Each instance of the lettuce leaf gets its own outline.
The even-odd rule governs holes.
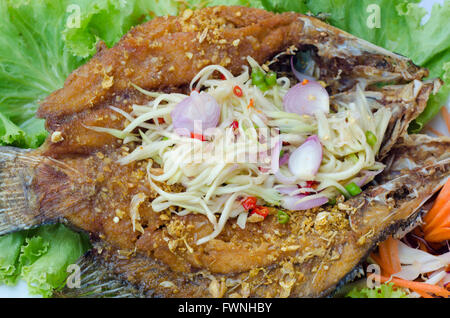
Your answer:
[[[44,141],[47,135],[44,124],[44,120],[38,119],[33,117],[24,122],[19,126],[15,124],[4,115],[0,112],[0,145],[9,145],[18,147],[23,148],[36,148],[41,145]]]
[[[63,40],[60,34],[65,25],[66,7],[64,1],[37,0],[33,1],[12,1],[6,0],[0,2],[0,28],[2,32],[0,39],[0,111],[2,115],[0,123],[0,144],[7,144],[22,147],[39,147],[47,133],[44,128],[43,120],[39,120],[34,117],[39,101],[55,90],[62,87],[66,77],[83,62],[81,58],[68,54]],[[24,127],[19,126],[29,120]]]
[[[450,62],[446,62],[443,66],[444,73],[441,78],[444,82],[443,87],[439,90],[437,94],[431,96],[427,103],[427,106],[423,112],[410,124],[409,131],[411,133],[415,133],[420,132],[426,123],[430,121],[439,113],[440,109],[449,103],[450,95]],[[450,60],[450,56],[449,58],[446,60]]]
[[[96,51],[96,45],[99,40],[104,41],[106,45],[110,47],[116,43],[120,38],[124,34],[133,26],[145,20],[145,11],[148,7],[140,7],[138,1],[134,0],[121,1],[111,0],[100,1],[82,0],[70,1],[71,19],[73,15],[72,25],[67,24],[62,32],[64,40],[70,52],[76,56],[84,58],[92,56]],[[161,4],[167,3],[162,1]],[[75,16],[79,13],[79,17]],[[171,1],[166,2],[171,4]]]
[[[51,297],[53,290],[63,286],[67,277],[67,269],[69,265],[74,263],[89,247],[85,238],[79,234],[72,231],[61,224],[55,225],[43,226],[38,229],[32,237],[26,239],[26,244],[22,246],[20,258],[21,276],[28,284],[29,290],[31,294],[39,294],[45,297]]]
[[[20,278],[27,282],[30,294],[37,294],[47,297],[51,296],[54,290],[63,286],[67,277],[67,267],[72,264],[90,248],[90,244],[87,235],[75,232],[61,224],[41,226],[39,229],[17,232],[0,237],[0,284],[15,285]]]
[[[0,284],[15,285],[19,277],[20,272],[19,259],[19,255],[26,236],[26,232],[17,232],[0,237]]]
[[[382,284],[378,287],[372,288],[374,289],[368,288],[364,288],[360,289],[354,288],[346,295],[346,297],[353,298],[408,298],[408,294],[405,290],[396,287],[391,283],[387,284]]]

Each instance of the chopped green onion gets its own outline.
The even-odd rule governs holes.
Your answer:
[[[377,142],[377,138],[374,133],[373,133],[370,131],[366,131],[365,133],[366,139],[368,144],[373,147]]]
[[[264,82],[260,83],[262,84],[256,85],[262,92],[268,91],[267,90],[269,89],[268,85]]]
[[[271,71],[265,75],[265,80],[266,84],[270,87],[272,87],[277,84],[277,76],[275,72]]]
[[[252,71],[251,78],[252,76],[252,84],[256,86],[262,91],[264,92],[264,91],[268,90],[269,86],[266,83],[266,76],[264,72],[257,68],[254,68]]]
[[[281,157],[279,158],[283,157],[284,153],[284,150],[281,150],[280,153],[279,157]]]
[[[349,193],[351,196],[355,196],[361,193],[362,191],[360,187],[354,182],[352,182],[345,186],[345,188]]]
[[[252,71],[251,77],[252,79],[252,83],[257,86],[261,85],[261,84],[265,83],[265,76],[263,72],[259,69],[255,68]]]
[[[288,214],[286,212],[279,210],[277,216],[278,221],[280,224],[284,224],[288,222],[290,218]]]
[[[166,137],[163,137],[162,140],[168,140],[170,138]]]
[[[337,201],[336,202],[336,198],[331,198],[333,199],[329,199],[328,204],[331,205],[335,205]]]

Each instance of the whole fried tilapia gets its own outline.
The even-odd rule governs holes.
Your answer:
[[[214,7],[185,13],[178,17],[160,17],[133,29],[113,48],[100,47],[96,56],[69,76],[63,88],[51,94],[41,105],[38,114],[45,119],[50,136],[40,149],[28,152],[3,146],[0,150],[0,234],[51,222],[65,222],[76,228],[89,232],[96,248],[80,262],[86,270],[82,289],[64,291],[65,295],[91,296],[116,295],[183,297],[216,296],[253,296],[270,297],[293,296],[322,296],[330,293],[345,279],[383,237],[414,221],[420,205],[441,187],[449,176],[448,140],[410,137],[399,146],[397,140],[405,136],[408,125],[424,108],[429,95],[439,89],[440,80],[421,82],[427,71],[412,64],[410,60],[386,51],[313,18],[294,13],[274,14],[262,10],[239,7]],[[115,106],[129,113],[131,105],[147,103],[151,98],[137,91],[131,83],[150,91],[187,92],[190,81],[204,66],[219,63],[237,75],[246,64],[248,56],[280,73],[285,72],[289,55],[297,50],[307,51],[320,69],[320,79],[327,83],[332,103],[352,97],[356,83],[363,87],[365,96],[378,106],[390,108],[392,116],[378,157],[392,164],[379,178],[385,182],[367,189],[359,196],[335,206],[317,208],[303,212],[289,212],[291,219],[288,224],[278,224],[273,211],[264,222],[247,224],[244,231],[230,219],[220,235],[205,244],[196,245],[195,240],[212,232],[213,228],[204,215],[177,216],[168,211],[154,213],[150,203],[157,195],[146,179],[147,160],[121,165],[117,160],[134,149],[124,146],[113,136],[85,128],[91,125],[122,129],[126,120],[107,106]],[[134,231],[129,211],[132,198],[140,193],[146,197],[138,207],[143,233]],[[173,192],[181,191],[182,186],[161,184],[162,189]],[[405,160],[416,163],[408,169],[399,164]],[[417,160],[414,154],[417,149],[424,149]],[[435,145],[433,157],[428,146],[431,142]]]

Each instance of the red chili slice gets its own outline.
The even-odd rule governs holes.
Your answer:
[[[234,120],[230,126],[232,128],[234,129],[232,130],[235,130],[239,128],[239,124],[237,120]]]
[[[318,183],[317,181],[306,181],[306,188],[311,188],[315,189],[317,187]],[[307,195],[311,195],[315,193],[313,192],[305,192],[301,194]],[[300,185],[297,185],[297,186],[299,189],[304,188]]]
[[[241,88],[238,86],[234,86],[233,90],[234,94],[238,97],[242,97],[243,96],[243,92]]]
[[[269,209],[267,207],[261,206],[257,206],[249,212],[251,213],[249,214],[253,214],[255,213],[264,217],[265,218],[267,217],[269,213]]]
[[[199,134],[191,133],[191,138],[200,140],[201,141],[206,141],[206,140],[202,134]]]
[[[257,198],[255,197],[247,197],[246,199],[242,201],[242,205],[246,210],[250,210],[255,208],[256,206]]]
[[[306,187],[310,188],[314,188],[317,187],[318,183],[317,181],[306,181]]]

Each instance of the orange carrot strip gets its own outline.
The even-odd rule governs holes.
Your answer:
[[[434,134],[435,135],[439,137],[445,136],[444,135],[444,134],[437,130],[431,127],[427,127],[427,130]]]
[[[388,243],[386,241],[382,242],[378,245],[379,251],[379,255],[382,264],[379,264],[383,269],[386,274],[390,276],[390,275],[394,274],[394,269],[392,265],[390,256],[389,251]]]
[[[450,113],[445,106],[441,108],[441,110],[442,116],[444,120],[447,127],[448,132],[450,132]]]
[[[401,271],[401,265],[398,254],[398,240],[394,239],[392,236],[388,236],[390,237],[385,241],[387,242],[388,250],[390,261],[391,267],[392,265],[393,274],[397,273]]]
[[[433,228],[443,226],[450,226],[450,202],[450,198],[448,198],[449,201],[446,202],[435,215],[434,218],[425,223],[423,227],[424,231],[425,232],[426,232]]]
[[[439,212],[449,200],[450,196],[450,179],[448,179],[446,183],[441,190],[434,203],[431,209],[424,217],[424,222],[429,224],[432,220]]]
[[[450,240],[450,227],[437,227],[426,233],[424,237],[426,241],[433,242],[442,242],[448,240]]]
[[[411,289],[415,292],[421,296],[421,297],[426,298],[436,298],[427,293],[420,290],[413,289]]]
[[[415,291],[419,290],[423,292],[432,293],[438,296],[446,297],[450,297],[450,291],[438,286],[429,284],[427,283],[411,281],[406,280],[394,277],[393,278],[377,275],[382,283],[391,282],[395,285],[401,287],[410,289]]]
[[[391,274],[386,271],[386,268],[389,268],[389,266],[383,262],[383,260],[377,254],[373,253],[370,255],[373,260],[380,266],[381,270],[381,274],[384,274],[390,276]]]
[[[391,275],[397,273],[401,271],[401,266],[400,261],[398,255],[398,241],[390,236],[384,241],[379,244],[379,255],[378,260],[380,265],[385,273],[390,276]]]
[[[428,253],[430,252],[426,245],[421,241],[419,239],[418,243],[419,245],[419,249]]]

